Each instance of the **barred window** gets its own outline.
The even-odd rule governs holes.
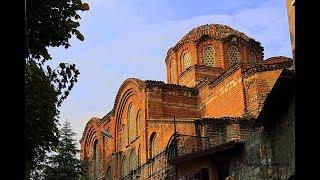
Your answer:
[[[203,61],[204,65],[213,67],[215,64],[215,52],[213,48],[211,47],[207,47],[204,49],[203,56]]]
[[[176,82],[176,64],[174,59],[171,60],[170,71],[171,74],[170,75],[171,84],[172,83]]]
[[[129,138],[130,142],[134,140],[136,137],[136,121],[135,119],[133,106],[134,105],[130,104],[128,110],[128,118],[127,116],[129,123]]]
[[[240,54],[237,48],[233,46],[229,48],[229,59],[230,67],[231,67],[239,63],[241,60]]]
[[[248,57],[249,63],[256,63],[256,55],[252,52],[250,52]]]
[[[140,132],[142,127],[142,119],[141,110],[139,110],[137,116],[137,132]]]
[[[138,164],[136,154],[134,150],[132,148],[130,155],[130,163],[129,161],[130,165],[130,169],[131,171],[137,169],[138,168]]]
[[[184,54],[183,57],[183,70],[187,69],[190,65],[191,67],[191,57],[189,53],[188,52]]]

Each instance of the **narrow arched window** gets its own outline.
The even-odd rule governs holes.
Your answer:
[[[240,53],[239,52],[237,48],[233,46],[229,48],[229,59],[230,67],[231,67],[239,63],[240,63],[241,59]]]
[[[138,164],[136,154],[134,150],[132,148],[130,155],[130,163],[129,161],[130,167],[130,171],[132,171],[138,168]]]
[[[121,173],[122,177],[125,177],[127,174],[127,168],[128,166],[126,160],[127,162],[126,157],[125,155],[122,159],[121,166]]]
[[[136,117],[137,123],[136,121],[137,127],[137,133],[140,132],[141,132],[142,124],[142,119],[141,110],[139,110],[137,114],[137,119]]]
[[[130,142],[134,140],[136,137],[136,123],[134,113],[133,105],[131,103],[128,108],[128,113],[129,129],[129,140]]]
[[[149,143],[150,143],[149,151],[150,155],[148,156],[151,158],[155,157],[156,153],[157,153],[156,140],[156,133],[152,133],[150,137]]]
[[[188,53],[184,53],[182,58],[184,59],[182,59],[183,61],[182,65],[183,63],[183,70],[186,70],[190,65],[191,67],[191,57],[189,53],[187,52]]]
[[[248,56],[249,63],[253,63],[252,64],[256,63],[256,55],[252,52],[250,52]]]
[[[98,140],[97,139],[94,143],[93,150],[93,171],[94,179],[97,179],[99,176],[99,172],[100,160],[100,156],[98,144]]]
[[[203,61],[204,65],[213,67],[215,64],[215,52],[213,48],[209,46],[210,47],[206,47],[204,50],[203,55]]]
[[[176,64],[174,59],[172,59],[170,65],[170,79],[171,83],[175,83],[176,81]]]

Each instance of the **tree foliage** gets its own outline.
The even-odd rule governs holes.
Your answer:
[[[44,174],[45,179],[51,180],[63,180],[68,179],[73,180],[78,180],[81,174],[81,162],[79,159],[75,158],[79,151],[76,147],[76,141],[74,138],[75,134],[72,130],[69,122],[65,121],[60,131],[60,135],[59,142],[58,146],[54,149],[54,154],[48,157],[48,163],[45,167]]]
[[[70,47],[69,39],[74,35],[80,40],[83,41],[85,37],[76,29],[80,26],[79,21],[80,17],[77,11],[81,10],[83,11],[89,9],[88,4],[84,3],[84,5],[81,0],[26,0],[26,28],[27,44],[28,48],[27,50],[26,57],[31,56],[32,59],[37,59],[43,62],[52,59],[48,51],[48,47],[56,47],[63,46],[66,48]]]
[[[58,113],[56,106],[56,104],[58,101],[57,96],[58,94],[48,78],[40,67],[36,64],[32,62],[27,62],[25,70],[25,131],[25,155],[27,163],[26,166],[30,169],[34,169],[38,164],[44,160],[45,152],[50,151],[52,147],[58,145],[58,129],[56,125],[58,121],[57,117]]]
[[[58,127],[57,129],[59,111],[58,108],[67,97],[77,81],[79,72],[75,64],[64,63],[60,63],[58,67],[52,67],[43,64],[52,58],[48,50],[49,47],[57,47],[62,46],[66,48],[70,47],[69,39],[74,35],[78,40],[84,41],[84,36],[78,31],[80,16],[77,12],[88,10],[89,8],[88,4],[84,3],[80,0],[26,0],[26,14],[25,18],[26,44],[25,57],[26,61],[25,78],[25,145],[26,179],[29,179],[30,171],[42,167],[39,165],[43,162],[46,152],[50,152],[53,147],[58,146]]]

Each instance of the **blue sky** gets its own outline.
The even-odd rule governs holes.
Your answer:
[[[80,72],[79,80],[60,109],[61,113],[61,119],[68,119],[77,135],[77,141],[81,138],[86,122],[92,117],[102,117],[112,109],[115,97],[119,87],[125,79],[132,77],[136,78],[166,81],[164,60],[168,49],[173,46],[188,32],[193,28],[205,24],[216,23],[228,25],[261,42],[264,49],[265,58],[281,55],[291,57],[289,30],[285,0],[202,0],[198,1],[188,0],[82,0],[90,5],[90,11],[81,12],[80,30],[85,37],[85,41],[82,42],[74,38],[71,39],[71,47],[67,49],[61,48],[51,48],[50,52],[53,58],[52,64],[63,62],[75,63]]]

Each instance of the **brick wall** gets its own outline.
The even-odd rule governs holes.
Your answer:
[[[256,117],[262,108],[266,97],[271,90],[280,74],[283,71],[280,69],[276,70],[259,72],[257,72],[251,75],[244,75],[244,84],[245,98],[246,106],[248,113]]]
[[[222,117],[226,116],[235,117],[239,117],[243,115],[244,111],[244,98],[242,80],[241,73],[241,69],[239,69],[221,82],[213,87],[207,86],[204,87],[199,90],[199,109],[201,117]]]

